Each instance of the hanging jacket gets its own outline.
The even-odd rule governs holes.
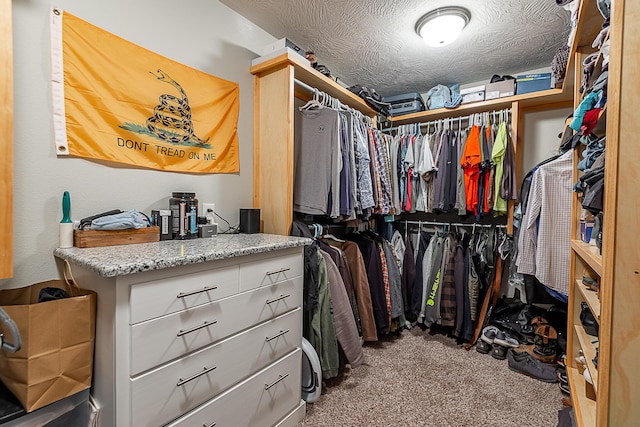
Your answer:
[[[339,371],[339,356],[337,339],[333,320],[327,264],[324,257],[320,255],[318,248],[319,294],[318,305],[314,311],[308,330],[305,334],[305,338],[310,342],[316,351],[321,362],[323,378],[328,379],[337,376]]]
[[[360,366],[364,360],[364,356],[358,333],[346,290],[343,282],[337,267],[329,254],[320,249],[320,253],[324,259],[327,267],[328,278],[332,308],[332,314],[336,337],[347,359],[353,368]]]

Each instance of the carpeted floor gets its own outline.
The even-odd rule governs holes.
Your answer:
[[[414,328],[397,337],[387,337],[378,343],[364,344],[365,364],[353,370],[347,369],[341,377],[326,381],[320,398],[313,404],[307,404],[307,416],[299,426],[390,426],[459,427],[483,426],[501,427],[553,427],[557,425],[559,411],[562,407],[562,394],[557,384],[544,383],[510,370],[506,360],[497,360],[488,355],[462,349],[451,338]]]

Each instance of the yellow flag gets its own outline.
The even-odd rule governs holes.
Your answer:
[[[58,9],[52,10],[52,73],[54,108],[54,123],[57,154],[109,161],[159,170],[198,173],[234,173],[239,171],[237,128],[239,105],[239,87],[237,83],[218,78],[176,62],[136,45]]]

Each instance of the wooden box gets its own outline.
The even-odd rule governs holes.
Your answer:
[[[155,242],[159,241],[159,226],[146,227],[148,228],[120,230],[74,230],[74,246],[81,248],[101,247],[106,246],[131,244],[142,243]]]

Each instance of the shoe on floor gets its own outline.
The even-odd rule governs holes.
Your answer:
[[[509,348],[516,348],[520,345],[519,341],[502,331],[498,331],[495,336],[493,343]]]
[[[534,353],[541,356],[550,357],[555,357],[557,353],[557,341],[558,335],[555,329],[549,325],[542,325],[537,327],[534,342]]]
[[[497,327],[493,326],[488,326],[484,328],[480,337],[483,341],[489,344],[493,344],[494,339],[496,335],[500,331]]]
[[[542,355],[535,352],[535,345],[520,345],[516,351],[521,352],[526,352],[528,353],[538,360],[544,363],[551,364],[555,364],[557,356],[556,353],[551,354],[547,355]]]
[[[476,351],[483,354],[487,354],[491,351],[492,347],[492,345],[482,340],[478,340],[476,343]]]
[[[559,381],[566,384],[568,383],[568,378],[566,372],[564,372],[558,371],[557,374]]]
[[[506,358],[506,355],[508,348],[500,345],[498,344],[493,344],[493,346],[491,352],[491,356],[496,359],[503,360]]]
[[[507,354],[508,365],[509,369],[529,376],[544,382],[553,383],[558,381],[555,368],[542,362],[541,362],[528,353],[524,352],[517,352],[510,348]]]
[[[568,395],[570,395],[571,394],[569,386],[569,384],[564,382],[560,382],[559,385],[560,390],[564,393]]]

